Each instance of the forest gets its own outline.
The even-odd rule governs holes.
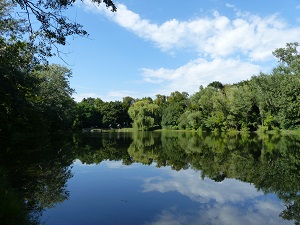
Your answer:
[[[283,47],[274,50],[273,54],[278,60],[278,64],[269,74],[261,73],[253,76],[248,80],[244,80],[234,84],[223,84],[216,80],[205,87],[200,86],[198,91],[190,95],[186,92],[172,92],[169,96],[157,94],[155,98],[147,97],[139,99],[128,96],[124,97],[122,101],[105,102],[98,98],[87,98],[79,102],[75,102],[72,96],[76,91],[70,87],[69,79],[72,75],[72,71],[66,65],[49,64],[46,58],[52,55],[51,49],[57,45],[51,45],[28,38],[28,21],[11,17],[12,4],[1,0],[0,11],[0,116],[0,136],[8,135],[15,132],[23,133],[65,131],[80,130],[84,128],[95,127],[105,129],[127,127],[132,127],[136,130],[154,130],[158,129],[212,131],[242,131],[297,130],[300,126],[300,94],[300,55],[297,49],[300,45],[296,43],[288,43]],[[49,31],[53,36],[47,38],[60,38]]]

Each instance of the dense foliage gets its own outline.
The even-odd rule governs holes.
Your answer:
[[[58,65],[49,65],[39,58],[40,53],[47,48],[47,43],[38,44],[30,38],[31,26],[29,19],[17,19],[11,16],[13,10],[15,6],[14,2],[0,1],[0,102],[0,131],[2,135],[17,131],[22,132],[51,131],[97,127],[102,128],[117,128],[133,126],[136,130],[171,129],[179,129],[213,131],[225,131],[232,130],[245,131],[291,129],[298,129],[300,125],[300,55],[297,50],[299,43],[288,43],[285,48],[279,48],[272,53],[278,58],[279,64],[268,74],[262,73],[248,80],[233,84],[223,84],[216,80],[205,87],[200,86],[199,91],[190,96],[185,92],[174,91],[168,96],[158,94],[154,100],[150,97],[135,99],[129,96],[125,97],[123,101],[105,102],[100,99],[88,98],[76,103],[72,97],[74,90],[70,87],[69,80],[72,74],[71,70],[64,66]],[[73,27],[67,23],[64,16],[62,20],[54,16],[59,14],[74,3],[74,1],[39,1],[39,7],[32,1],[17,0],[18,5],[29,13],[35,9],[34,14],[42,25],[40,29],[51,43],[64,44],[66,36],[74,34],[82,34],[75,29],[81,29],[80,25]],[[54,20],[58,19],[62,23],[50,28],[46,23],[47,16]],[[108,7],[115,11],[112,1],[104,1]],[[51,10],[56,13],[50,15]],[[103,1],[96,0],[99,4]]]
[[[123,102],[119,101],[104,102],[99,98],[87,98],[76,104],[76,110],[74,114],[75,116],[73,124],[73,129],[92,128],[102,128],[107,129],[127,127],[131,126],[132,121],[129,117],[127,112],[130,106],[126,102],[127,97],[123,99]]]

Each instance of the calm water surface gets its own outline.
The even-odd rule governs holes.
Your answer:
[[[69,136],[55,136],[23,140],[13,143],[2,143],[2,149],[0,173],[4,184],[1,190],[8,194],[0,196],[7,203],[5,212],[0,215],[6,220],[21,224],[25,221],[29,224],[101,224],[108,225],[137,224],[154,225],[201,224],[295,224],[299,223],[300,195],[300,138],[295,136],[266,135],[262,136],[222,135],[202,135],[191,133],[105,133],[107,134],[89,135],[76,134]],[[20,220],[12,219],[20,216]]]

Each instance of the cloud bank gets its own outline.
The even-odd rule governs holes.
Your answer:
[[[193,92],[197,91],[200,85],[206,85],[211,82],[216,80],[225,83],[232,83],[248,79],[253,75],[257,75],[259,71],[264,70],[263,64],[270,62],[275,63],[272,53],[276,48],[284,47],[286,43],[298,41],[300,34],[300,27],[289,25],[275,13],[271,15],[264,17],[247,12],[242,12],[233,5],[225,5],[233,10],[235,14],[234,18],[227,17],[216,11],[210,16],[202,16],[186,21],[181,21],[177,19],[172,19],[159,24],[154,23],[147,19],[143,19],[140,15],[130,10],[123,4],[117,4],[118,11],[113,13],[106,9],[104,5],[96,6],[89,1],[85,1],[85,8],[106,16],[110,20],[141,38],[152,43],[163,52],[168,52],[176,54],[185,51],[191,51],[199,55],[197,59],[192,59],[186,64],[178,68],[143,68],[141,73],[143,81],[155,84],[160,88],[161,92],[170,92],[175,90]]]
[[[220,59],[221,58],[210,61],[200,58],[199,59],[193,60],[179,68],[173,70],[169,69],[161,68],[157,70],[150,69],[144,68],[142,75],[144,77],[144,81],[149,82],[160,84],[166,87],[161,89],[161,94],[169,94],[171,90],[175,90],[183,92],[189,90],[197,91],[199,87],[199,84],[205,86],[211,82],[215,81],[219,81],[223,83],[232,83],[241,81],[245,76],[249,78],[253,75],[258,74],[261,68],[257,65],[247,62],[243,62],[239,60],[230,59],[226,60]]]
[[[236,18],[232,19],[221,15],[216,10],[211,17],[198,18],[188,21],[181,21],[173,19],[160,24],[151,23],[151,21],[142,18],[137,13],[130,11],[124,4],[119,4],[117,13],[113,13],[103,7],[103,5],[98,6],[90,5],[93,3],[85,2],[88,8],[106,15],[114,22],[142,38],[153,42],[161,49],[165,51],[175,49],[190,48],[203,55],[208,55],[212,57],[221,57],[239,54],[245,55],[251,60],[257,61],[270,59],[272,56],[272,52],[275,48],[282,47],[285,43],[290,42],[297,41],[300,34],[300,27],[294,27],[290,26],[281,19],[275,14],[266,17],[262,17],[246,12],[236,11]]]

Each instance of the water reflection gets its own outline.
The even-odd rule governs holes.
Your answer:
[[[111,203],[120,193],[124,193],[136,199],[135,204],[127,204],[127,213],[138,212],[138,219],[134,220],[135,224],[280,224],[299,223],[300,197],[299,169],[300,163],[300,139],[296,136],[264,135],[214,135],[190,133],[170,132],[158,133],[151,132],[147,133],[110,133],[104,134],[40,137],[36,139],[28,139],[9,143],[2,140],[0,156],[1,201],[6,203],[0,206],[0,221],[10,221],[16,217],[14,224],[38,224],[40,218],[47,224],[51,220],[45,220],[45,216],[52,211],[48,209],[52,207],[54,212],[66,214],[66,206],[71,207],[73,201],[87,201],[90,192],[90,199],[103,197],[108,200],[102,204],[86,202],[99,211],[99,207],[109,215],[115,213],[116,206]],[[119,215],[119,223],[110,222],[114,224],[132,224],[134,218]],[[123,197],[115,202],[124,203],[128,200]],[[94,223],[98,219],[86,212]],[[77,214],[70,215],[63,217],[66,221]],[[84,214],[80,208],[76,208],[78,214]],[[7,202],[13,203],[9,208]],[[125,210],[120,208],[119,214]],[[108,218],[105,224],[110,224]],[[103,223],[105,215],[101,217]],[[89,186],[94,187],[92,192]],[[154,199],[160,202],[155,204]]]
[[[70,140],[65,137],[40,137],[38,138],[15,141],[10,143],[4,140],[1,142],[0,163],[0,187],[1,191],[0,218],[1,223],[6,224],[38,224],[41,213],[43,209],[52,207],[59,202],[65,201],[70,196],[66,187],[66,183],[72,176],[70,168],[74,156],[71,150]]]
[[[282,221],[277,214],[283,209],[283,205],[271,195],[265,196],[262,191],[258,192],[253,185],[246,183],[241,183],[234,179],[227,179],[220,183],[216,183],[209,179],[199,179],[199,173],[192,170],[184,170],[176,172],[164,169],[167,174],[163,177],[156,177],[145,179],[144,186],[144,192],[156,191],[164,193],[168,192],[175,191],[189,198],[193,201],[200,203],[198,208],[191,211],[185,214],[175,209],[167,210],[162,211],[157,217],[155,221],[148,224],[250,224],[291,224],[286,221]]]

